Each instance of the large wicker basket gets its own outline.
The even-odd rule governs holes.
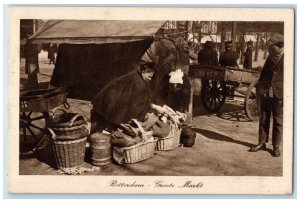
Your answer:
[[[72,174],[72,170],[81,166],[84,162],[86,146],[87,135],[89,134],[89,130],[87,122],[85,116],[81,114],[71,114],[64,111],[64,115],[72,115],[72,117],[67,116],[67,120],[63,119],[59,119],[55,120],[53,117],[48,121],[48,130],[55,158],[57,164],[57,168],[70,174]]]
[[[151,139],[146,141],[145,141],[129,147],[120,148],[116,147],[114,147],[113,152],[113,156],[116,161],[116,156],[121,153],[122,154],[124,159],[120,162],[118,163],[126,163],[126,164],[139,162],[145,160],[154,156],[154,153],[156,145],[157,140]]]
[[[61,169],[66,171],[80,166],[84,163],[85,152],[86,146],[86,141],[87,137],[86,137],[78,139],[64,141],[56,140],[52,140],[51,138],[52,143],[52,147],[57,165],[58,169]]]
[[[180,139],[181,129],[174,125],[171,126],[171,131],[167,137],[163,138],[159,138],[157,139],[156,148],[157,151],[163,151],[172,150],[179,146],[180,142]]]

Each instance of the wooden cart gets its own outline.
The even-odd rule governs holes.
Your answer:
[[[49,111],[54,108],[62,104],[63,104],[65,108],[69,108],[70,106],[67,102],[67,93],[64,88],[54,88],[50,89],[44,89],[29,91],[20,91],[20,115],[19,119],[20,139],[20,154],[30,154],[35,152],[42,144],[46,138],[45,134],[46,132],[47,120],[49,117]]]
[[[190,66],[189,74],[191,78],[198,78],[202,79],[201,100],[204,107],[208,112],[214,112],[219,111],[224,104],[227,96],[228,96],[228,90],[227,92],[229,86],[233,87],[235,91],[245,98],[244,102],[244,106],[245,112],[247,116],[250,120],[257,120],[258,116],[256,98],[256,87],[258,80],[260,72],[254,69],[250,70],[240,69],[228,67],[202,67],[196,64]]]

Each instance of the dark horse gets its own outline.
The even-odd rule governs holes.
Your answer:
[[[143,58],[145,60],[151,60],[156,62],[155,73],[151,81],[150,85],[153,92],[153,103],[160,105],[167,105],[174,109],[182,112],[187,111],[190,98],[190,91],[191,87],[190,82],[188,78],[186,68],[188,68],[189,59],[188,54],[188,50],[187,43],[181,38],[177,38],[175,39],[163,37],[157,37],[154,41],[149,48]],[[170,84],[169,81],[170,78],[169,73],[178,69],[182,69],[181,70],[186,73],[183,77],[183,84]]]

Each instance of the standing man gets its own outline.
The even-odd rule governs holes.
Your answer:
[[[226,41],[225,44],[225,52],[223,52],[220,54],[219,63],[221,67],[230,67],[239,68],[237,61],[237,60],[239,57],[238,53],[232,50],[232,41]],[[234,99],[234,89],[232,85],[228,85],[226,88],[227,96],[228,99]]]
[[[232,50],[232,41],[226,41],[225,44],[225,52],[222,52],[220,55],[220,57],[219,62],[220,66],[227,67],[225,66],[234,67],[238,67],[237,60],[239,57],[240,56],[236,52]]]
[[[201,67],[217,67],[219,66],[218,61],[218,55],[214,48],[214,45],[212,41],[206,41],[203,49],[199,51],[198,56],[198,62]]]
[[[281,143],[282,138],[283,122],[283,78],[284,66],[283,68],[284,60],[284,39],[283,35],[275,34],[269,38],[266,44],[268,47],[269,55],[264,65],[263,69],[261,73],[257,87],[257,93],[260,116],[259,127],[259,144],[251,148],[250,151],[253,152],[266,149],[266,143],[268,142],[270,123],[271,113],[273,116],[273,123],[272,140],[273,150],[272,154],[275,158],[280,156],[280,151],[279,147]]]
[[[244,62],[243,66],[244,68],[249,70],[252,69],[252,49],[253,43],[251,40],[247,42],[247,48],[245,53],[244,54]]]

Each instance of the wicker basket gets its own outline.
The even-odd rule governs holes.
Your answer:
[[[59,140],[72,140],[82,138],[88,136],[90,131],[87,123],[84,125],[67,128],[47,128],[51,135],[52,139]],[[56,135],[54,139],[53,137],[53,133],[54,134]]]
[[[163,151],[172,150],[177,147],[178,147],[180,143],[180,139],[181,129],[174,125],[171,126],[171,131],[167,137],[163,138],[159,138],[157,139],[156,150],[159,151]]]
[[[73,140],[66,141],[56,140],[51,139],[52,146],[52,150],[53,150],[58,169],[67,170],[81,166],[84,162],[85,153],[86,145],[86,141],[87,137],[84,137],[84,138]]]
[[[86,118],[83,114],[73,114],[67,113],[65,112],[66,115],[75,115],[67,122],[60,122],[59,119],[56,123],[51,118],[47,123],[49,132],[50,132],[52,139],[57,140],[72,140],[82,138],[88,135],[90,131],[89,128]]]
[[[47,120],[47,126],[53,128],[64,128],[77,126],[82,125],[87,123],[87,119],[86,118],[83,114],[79,114],[67,112],[64,108],[58,107],[57,107],[53,109],[52,110],[53,115],[49,118]],[[56,113],[59,111],[63,112],[61,113],[63,114]]]
[[[120,148],[114,147],[113,152],[113,156],[116,161],[120,163],[134,163],[139,162],[145,160],[154,156],[155,146],[156,148],[156,141],[158,140],[151,139],[146,141],[145,141],[129,147]],[[124,160],[123,158],[122,162],[117,161],[117,159],[116,157],[118,153],[122,153]]]

